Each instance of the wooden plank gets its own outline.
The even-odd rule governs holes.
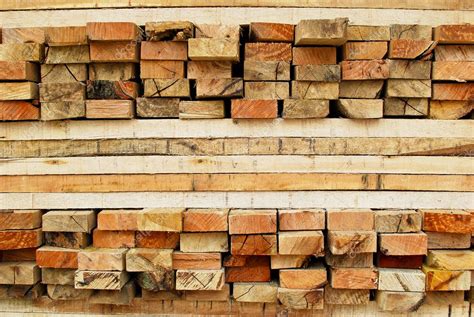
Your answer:
[[[115,291],[101,290],[94,292],[94,294],[88,301],[92,304],[118,305],[130,305],[134,299],[136,294],[136,287],[134,281],[128,281],[123,287],[120,291]]]
[[[0,262],[0,284],[23,285],[33,285],[41,280],[41,271],[34,261],[29,262]]]
[[[179,114],[179,106],[180,98],[136,98],[136,106],[137,116],[143,118],[178,118]]]
[[[446,44],[474,44],[474,27],[469,24],[461,24],[459,25],[441,25],[434,28],[433,36],[434,40],[438,41],[439,43]]]
[[[20,61],[39,62],[43,61],[44,55],[44,45],[37,43],[14,43],[10,44],[0,44],[0,61]]]
[[[143,96],[146,97],[190,97],[190,86],[189,79],[143,79],[144,87],[144,92]]]
[[[87,35],[85,26],[68,26],[66,27],[49,27],[45,29],[45,42],[50,46],[62,46],[83,45],[87,45],[88,43]]]
[[[236,255],[273,255],[277,254],[277,239],[276,235],[266,234],[257,234],[253,235],[231,235],[231,254]]]
[[[90,235],[84,232],[44,232],[44,244],[50,246],[66,248],[70,248],[79,249],[84,248],[90,245],[91,239]]]
[[[271,280],[270,263],[270,257],[264,256],[240,256],[230,255],[225,258],[223,264],[225,268],[225,279],[227,283],[242,282],[268,282]]]
[[[139,248],[129,249],[125,256],[126,262],[126,268],[127,272],[151,272],[158,271],[164,269],[171,269],[173,264],[173,249],[159,249]]]
[[[0,101],[0,120],[14,121],[19,120],[39,120],[40,116],[40,111],[36,101],[31,102],[25,101]]]
[[[79,251],[77,256],[78,262],[78,270],[94,270],[105,271],[109,270],[116,271],[121,271],[125,270],[125,254],[128,254],[127,249],[107,249],[95,248],[91,247]]]
[[[332,288],[339,289],[377,289],[378,275],[378,271],[373,268],[330,268],[330,284]]]
[[[36,248],[42,244],[42,233],[41,229],[36,229],[32,230],[12,230],[0,231],[0,250],[12,250],[30,248]]]
[[[145,25],[146,40],[151,41],[183,41],[193,37],[194,35],[194,26],[191,22],[187,21],[178,21],[176,22],[147,22]]]
[[[386,268],[409,269],[414,269],[421,268],[424,261],[424,255],[393,256],[385,255],[381,253],[377,253],[377,266],[381,268]]]
[[[337,64],[336,47],[293,47],[293,51],[292,54],[293,58],[292,65],[310,65],[333,64]]]
[[[77,289],[85,289],[108,290],[120,290],[127,283],[129,279],[129,275],[125,272],[113,271],[85,271],[77,270],[75,276],[75,283],[74,287]]]
[[[414,210],[380,210],[375,213],[375,231],[382,233],[401,233],[416,232],[421,231],[422,217],[421,213]]]
[[[425,288],[425,274],[421,270],[405,269],[392,269],[381,268],[379,271],[378,290],[387,291],[412,292],[424,292]]]
[[[471,244],[471,234],[467,233],[455,233],[433,232],[426,232],[428,239],[428,249],[466,249],[470,248]]]
[[[219,38],[198,38],[194,39],[188,39],[188,55],[189,59],[196,61],[225,61],[238,62],[240,58],[239,41],[233,39]]]
[[[3,28],[1,31],[1,39],[0,43],[6,44],[21,43],[37,43],[41,44],[45,42],[45,33],[46,29],[37,27],[16,27],[14,28]]]
[[[140,78],[145,79],[154,78],[161,79],[185,78],[185,63],[181,61],[165,60],[152,61],[142,60],[140,63]]]
[[[282,305],[290,309],[323,309],[324,301],[324,293],[323,289],[291,289],[279,287],[277,296]]]
[[[85,102],[77,101],[65,101],[63,102],[43,102],[41,105],[41,120],[45,121],[56,120],[63,120],[68,119],[81,118],[86,116],[86,106]]]
[[[429,107],[429,103],[432,103],[426,98],[385,98],[384,101],[384,116],[400,116],[419,117],[423,117],[428,116],[431,111],[431,107]]]
[[[86,100],[86,118],[91,119],[129,119],[133,117],[134,107],[134,102],[130,100]]]
[[[221,290],[213,291],[208,290],[204,291],[199,290],[195,291],[185,291],[184,298],[188,301],[196,301],[200,303],[205,303],[211,301],[213,306],[220,302],[228,302],[230,298],[230,288],[229,284],[224,284],[224,286]],[[206,309],[208,308],[203,308]]]
[[[28,82],[2,82],[0,85],[0,100],[27,100],[36,99],[39,97],[38,92],[38,87],[36,83]]]
[[[279,232],[278,237],[278,254],[287,255],[309,255],[320,256],[324,255],[324,237],[321,231],[294,231],[290,232]]]
[[[272,281],[267,283],[233,283],[233,297],[236,302],[259,303],[275,303],[277,300],[277,293],[278,285]]]
[[[284,231],[312,230],[321,230],[326,228],[325,220],[325,211],[321,209],[286,209],[288,210],[282,209],[284,210],[278,210],[278,216],[279,230]]]
[[[326,65],[323,64],[319,65],[302,65],[298,66],[298,65],[294,67],[294,75],[296,80],[307,81],[312,81],[339,82],[341,77],[341,71],[339,65]]]
[[[66,301],[83,300],[87,300],[93,295],[93,290],[76,290],[73,285],[56,285],[52,284],[47,286],[47,293],[50,298],[56,301]]]
[[[96,248],[131,248],[135,247],[135,232],[131,231],[112,231],[95,229],[93,232],[93,246]]]
[[[283,108],[282,117],[286,119],[292,119],[315,118],[323,118],[329,115],[329,100],[316,100],[294,99],[285,99],[283,104]]]
[[[392,59],[412,59],[427,60],[432,58],[434,48],[437,44],[437,41],[424,40],[402,39],[392,39],[389,43],[389,48],[388,57]]]
[[[474,107],[474,103],[470,101],[461,101],[439,100],[430,100],[429,107],[429,118],[435,119],[439,119],[448,120],[458,119],[467,115],[471,112]]]
[[[188,45],[186,42],[166,41],[154,42],[156,41],[142,41],[141,44],[140,56],[141,60],[167,61],[186,61],[188,57]]]
[[[29,248],[25,249],[7,250],[2,250],[1,254],[1,259],[3,262],[20,261],[35,261],[36,259],[36,248]]]
[[[147,231],[145,232],[136,232],[136,247],[145,248],[154,248],[173,249],[177,248],[180,241],[180,234],[176,232],[163,232]]]
[[[373,253],[355,253],[339,255],[335,255],[328,251],[325,255],[325,261],[329,266],[334,267],[348,268],[355,267],[373,267]]]
[[[140,33],[141,31],[137,25],[133,23],[125,22],[88,22],[86,25],[87,38],[91,41],[132,41],[139,40],[141,37]]]
[[[69,82],[84,81],[88,79],[87,70],[87,64],[41,64],[41,82],[46,83],[54,83]]]
[[[224,286],[224,269],[218,270],[176,270],[176,290],[221,290]]]
[[[474,61],[474,47],[470,45],[437,45],[434,51],[434,57],[435,61]]]
[[[95,41],[90,43],[90,62],[130,62],[135,63],[139,61],[139,47],[136,43],[132,45],[127,41],[111,41],[113,42],[105,41]],[[120,52],[120,54],[116,54],[116,52]]]
[[[398,79],[431,79],[431,70],[432,62],[428,61],[412,60],[393,60],[391,59],[387,61],[389,68],[389,78]]]
[[[89,51],[89,45],[78,45],[76,46],[55,46],[47,47],[45,53],[45,58],[44,63],[49,64],[85,64],[89,63],[91,59],[91,55]]]
[[[448,270],[473,270],[474,266],[474,251],[470,250],[429,250],[426,261],[427,265],[433,268]]]
[[[45,268],[41,268],[41,275],[42,283],[45,284],[63,285],[67,285],[74,286],[74,281],[75,269],[65,269]]]
[[[183,215],[183,231],[188,232],[203,232],[228,231],[228,217],[229,209],[187,209]]]
[[[327,82],[305,81],[291,81],[291,94],[292,98],[299,99],[324,99],[335,100],[339,98],[339,83],[335,82]]]
[[[130,81],[120,81],[88,80],[86,83],[87,95],[87,99],[135,99],[138,95],[139,86],[136,82]]]
[[[73,269],[77,269],[78,265],[78,257],[79,249],[71,249],[55,247],[47,246],[43,246],[38,248],[36,254],[36,261],[39,267],[44,268],[54,268]]]
[[[382,96],[384,84],[384,80],[351,80],[349,81],[344,81],[340,82],[339,93],[339,98],[371,98],[369,99],[379,98]]]
[[[248,61],[269,61],[292,62],[292,45],[285,43],[267,43],[261,42],[259,43],[245,43],[245,54],[244,59]]]
[[[346,42],[343,47],[343,60],[360,60],[383,59],[388,51],[388,46],[387,42]]]
[[[258,42],[288,42],[292,43],[294,39],[294,25],[290,24],[277,23],[251,22],[250,25],[250,40]]]
[[[39,80],[39,70],[38,65],[30,62],[16,61],[17,62],[0,61],[0,80],[5,81],[14,81],[18,80],[18,81],[22,80],[38,82]]]
[[[279,277],[280,287],[292,289],[315,289],[323,287],[327,282],[327,274],[325,266],[311,266],[303,269],[285,269],[279,270]]]
[[[220,78],[216,79],[196,79],[196,98],[216,98],[239,97],[243,97],[243,82],[241,78],[234,78],[230,79],[224,78]]]
[[[108,80],[115,81],[126,80],[130,80],[136,78],[137,74],[135,64],[131,63],[90,63],[88,69],[89,67],[89,80]]]
[[[375,214],[373,210],[369,209],[328,209],[326,214],[327,222],[327,230],[350,231],[358,230],[367,231],[374,231],[374,218]]]
[[[426,98],[430,98],[432,91],[431,89],[432,85],[430,80],[417,80],[395,79],[387,79],[386,94],[387,97]],[[435,84],[433,84],[433,92],[434,88]],[[435,96],[433,93],[433,99]]]
[[[350,41],[390,41],[390,26],[385,26],[355,25],[347,25],[347,40]]]
[[[248,60],[244,60],[244,80],[266,81],[270,80],[277,81],[290,81],[290,62],[274,61],[266,61]]]
[[[229,250],[228,245],[228,236],[226,232],[207,232],[203,233],[180,233],[180,251],[185,252],[226,252]]]
[[[143,231],[159,231],[174,232],[178,232],[182,231],[182,216],[185,209],[179,208],[153,208],[151,209],[145,209],[137,215],[137,222],[138,230]]]
[[[39,96],[41,102],[83,102],[86,97],[86,88],[84,83],[79,82],[75,82],[61,83],[43,83],[39,84]]]
[[[232,62],[226,61],[187,61],[187,78],[192,79],[197,79],[228,78],[232,78]]]
[[[12,230],[35,229],[41,227],[41,220],[42,212],[39,210],[0,210],[0,230]]]
[[[377,305],[380,311],[388,312],[401,313],[413,312],[417,311],[419,307],[423,304],[425,296],[425,292],[405,292],[383,291],[376,291],[376,299]]]
[[[416,24],[394,24],[390,26],[390,39],[393,40],[400,39],[423,40],[432,40],[432,28],[430,25]]]
[[[231,110],[231,114],[232,118],[241,119],[269,119],[277,117],[277,100],[256,100],[232,99]]]
[[[347,18],[335,18],[337,19],[306,20],[302,20],[295,26],[295,45],[328,45],[337,46],[343,44],[347,41],[347,25],[349,21]]]
[[[153,292],[160,291],[170,291],[175,289],[175,275],[173,270],[163,268],[156,271],[146,272],[140,272],[136,274],[136,280],[139,286],[145,291],[149,291]]]
[[[138,216],[139,210],[128,210],[120,209],[118,210],[103,210],[97,214],[97,228],[100,230],[108,230],[127,231],[125,230],[134,231],[138,231]]]
[[[385,255],[407,256],[410,255],[425,255],[427,252],[427,247],[428,243],[426,234],[422,232],[417,233],[404,233],[400,234],[396,233],[383,233],[379,234],[379,251]]]
[[[270,233],[275,233],[277,230],[277,219],[276,210],[256,210],[234,209],[230,211],[228,219],[229,223],[229,234],[247,234]]]
[[[433,91],[432,100],[461,100],[472,101],[472,99],[474,88],[474,83],[433,83]]]
[[[263,100],[267,99],[276,100],[288,99],[290,96],[290,89],[289,82],[259,82],[245,81],[244,86],[245,98],[250,99]]]
[[[465,81],[474,80],[474,75],[472,75],[474,72],[474,62],[468,62],[446,61],[433,61],[432,76],[432,80],[448,80],[462,82],[460,81]]]
[[[43,231],[48,232],[84,232],[91,233],[93,228],[96,226],[96,218],[95,214],[93,210],[76,210],[78,211],[70,210],[56,210],[54,211],[50,211],[44,214],[42,218],[42,227]]]
[[[465,211],[461,210],[419,210],[422,214],[423,218],[423,230],[426,231],[440,232],[457,233],[467,233],[471,232],[470,219],[471,221],[471,214]]]
[[[226,39],[238,40],[240,36],[241,29],[240,25],[236,24],[233,25],[229,24],[225,24],[218,23],[214,24],[201,24],[195,25],[196,29],[195,30],[195,38],[214,38],[223,39],[228,38]]]
[[[380,99],[338,99],[337,102],[337,108],[339,112],[346,118],[359,119],[371,119],[382,118],[384,114],[384,101]]]
[[[422,269],[426,276],[426,291],[449,291],[470,290],[470,271],[457,271],[443,270],[432,268],[424,264]]]
[[[373,231],[336,231],[328,230],[328,247],[331,254],[338,255],[349,254],[377,252],[377,246],[376,233]]]
[[[365,305],[369,304],[370,290],[361,290],[341,289],[337,289],[333,288],[329,285],[326,285],[324,289],[324,300],[325,304],[336,305]]]
[[[368,80],[385,79],[389,78],[389,68],[387,62],[384,60],[371,60],[367,61],[344,61],[340,62],[342,74],[342,80]]]
[[[180,101],[179,106],[179,119],[221,119],[225,117],[224,100],[214,100],[212,101]]]
[[[221,253],[187,253],[175,251],[172,254],[172,267],[174,270],[185,269],[221,269],[222,265]]]

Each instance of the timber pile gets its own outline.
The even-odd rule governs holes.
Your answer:
[[[215,119],[230,117],[237,119],[270,119],[281,117],[287,119],[337,117],[360,119],[391,117],[416,117],[440,119],[456,119],[469,117],[473,107],[473,25],[444,25],[433,28],[427,25],[351,26],[347,17],[329,20],[302,20],[297,25],[274,23],[252,23],[248,26],[196,24],[189,22],[149,22],[142,28],[133,23],[115,22],[87,23],[88,26],[36,28],[4,28],[0,54],[1,120],[117,119],[146,118]],[[39,86],[38,63],[41,63],[41,82]],[[135,66],[140,61],[140,70]]]

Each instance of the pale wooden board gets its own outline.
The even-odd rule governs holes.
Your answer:
[[[127,138],[173,138],[264,137],[445,137],[449,138],[462,137],[474,137],[474,120],[461,120],[387,119],[375,120],[327,119],[304,119],[286,120],[282,119],[268,120],[242,120],[234,121],[230,119],[189,120],[164,119],[159,120],[131,120],[127,121],[115,120],[62,121],[54,122],[6,122],[0,123],[0,140],[84,139]]]
[[[474,165],[471,157],[431,157],[421,156],[417,157],[397,156],[318,156],[296,155],[256,155],[254,156],[116,156],[94,157],[61,157],[14,159],[0,159],[0,175],[54,175],[77,174],[152,174],[175,173],[291,173],[338,173],[425,174],[474,174]]]
[[[3,209],[36,209],[107,208],[111,209],[175,207],[188,208],[385,208],[414,209],[418,208],[435,209],[474,209],[474,193],[456,192],[406,192],[390,191],[385,192],[369,191],[282,191],[280,192],[173,192],[147,192],[133,193],[129,192],[115,193],[0,193],[0,199]]]
[[[6,11],[0,12],[0,26],[7,27],[60,26],[83,25],[87,22],[111,22],[115,21],[132,22],[143,25],[147,22],[160,20],[165,21],[173,21],[186,20],[196,23],[219,24],[247,24],[251,22],[275,22],[296,24],[303,19],[324,19],[342,17],[348,17],[353,24],[364,25],[417,24],[433,25],[467,23],[474,20],[474,11],[443,11],[441,15],[439,10],[424,10],[421,15],[419,10],[405,10],[401,11],[397,9],[355,9],[333,8],[247,8],[239,7],[231,8],[204,7],[200,8],[151,8],[117,9],[50,10],[24,11]],[[404,1],[404,5],[422,2]],[[331,1],[332,7],[335,1]],[[23,3],[33,3],[29,1]]]

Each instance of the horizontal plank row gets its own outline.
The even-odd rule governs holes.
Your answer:
[[[423,191],[448,191],[469,192],[474,191],[474,176],[468,175],[416,175],[394,174],[353,174],[321,173],[317,174],[307,173],[284,173],[266,174],[150,174],[116,175],[112,174],[102,175],[44,175],[22,176],[0,176],[0,192],[27,192],[61,192],[65,193],[86,192],[157,192],[210,191],[288,191],[311,190],[377,190],[381,191],[390,190]]]
[[[422,156],[418,157],[398,156],[347,156],[271,155],[255,155],[253,156],[114,156],[92,157],[61,157],[16,159],[12,160],[6,159],[0,160],[0,175],[58,175],[73,174],[77,175],[86,174],[159,174],[188,173],[192,174],[205,173],[209,174],[228,173],[345,173],[416,174],[459,174],[470,175],[474,174],[474,166],[470,157],[448,157],[440,156],[432,157]]]
[[[343,138],[283,138],[215,138],[161,139],[108,139],[64,140],[46,140],[0,141],[0,155],[4,158],[53,157],[86,156],[129,155],[208,155],[212,156],[217,155],[392,155],[415,156],[472,156],[474,152],[474,145],[473,138],[357,138],[353,137]],[[56,164],[52,160],[50,164]]]
[[[416,119],[412,120],[396,119],[372,120],[362,120],[338,119],[322,119],[286,120],[282,119],[257,121],[253,120],[234,121],[230,119],[185,121],[169,119],[157,120],[146,120],[118,121],[109,120],[91,121],[41,122],[14,122],[0,123],[0,139],[5,140],[80,139],[115,138],[176,138],[243,137],[376,137],[384,137],[388,138],[399,137],[474,137],[474,123],[470,120],[430,120]]]
[[[163,193],[155,192],[97,193],[0,193],[0,200],[4,209],[55,209],[88,208],[149,208],[170,207],[203,208],[395,208],[408,209],[425,208],[440,209],[444,208],[453,209],[474,209],[474,194],[467,192],[450,192],[370,191],[283,191],[279,192],[261,192],[257,193],[247,192],[169,192]]]

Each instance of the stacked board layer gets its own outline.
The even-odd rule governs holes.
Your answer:
[[[353,26],[345,17],[331,20],[304,20],[297,24],[255,23],[248,25],[195,25],[190,22],[151,22],[142,27],[131,23],[89,23],[85,26],[40,28],[3,28],[0,49],[0,119],[0,227],[0,311],[110,313],[248,315],[343,315],[413,314],[468,316],[473,298],[474,168],[474,126],[471,121],[474,95],[474,29],[472,25],[444,25],[433,28],[425,25]]]

